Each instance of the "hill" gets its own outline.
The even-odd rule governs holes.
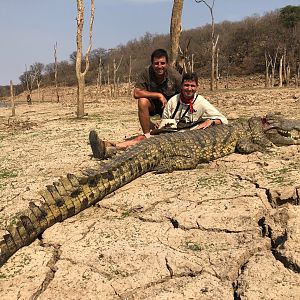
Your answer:
[[[300,71],[300,6],[286,6],[279,10],[268,12],[263,17],[252,16],[238,22],[223,22],[215,25],[215,35],[219,35],[218,50],[218,78],[227,78],[231,76],[236,76],[257,74],[264,75],[267,69],[274,79],[273,84],[278,84],[278,74],[280,66],[280,61],[282,61],[283,82],[288,85],[299,81]],[[169,35],[165,35],[146,33],[143,37],[130,41],[125,45],[120,45],[114,49],[97,48],[92,51],[90,57],[91,64],[86,79],[87,84],[95,84],[99,82],[104,84],[133,82],[144,66],[150,63],[150,53],[157,48],[169,49]],[[211,25],[200,27],[182,32],[180,43],[187,70],[195,70],[202,78],[208,78],[210,72],[211,50]],[[15,87],[17,94],[26,89],[28,82],[30,90],[37,88],[36,79],[38,79],[42,86],[49,86],[54,85],[54,64],[44,65],[38,62],[30,66],[28,71],[20,75],[21,85]],[[75,53],[70,53],[70,61],[62,61],[58,63],[58,85],[63,86],[74,86],[77,82],[75,72]],[[0,97],[9,95],[9,87],[0,87]]]

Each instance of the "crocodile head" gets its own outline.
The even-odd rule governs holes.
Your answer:
[[[300,120],[296,120],[288,119],[284,118],[280,113],[268,113],[262,120],[263,125],[265,133],[270,141],[274,144],[278,146],[295,145],[300,145]]]

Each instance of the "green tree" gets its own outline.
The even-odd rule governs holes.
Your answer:
[[[282,23],[284,27],[294,29],[297,25],[300,20],[300,6],[293,6],[289,5],[281,9],[280,10],[279,18]]]

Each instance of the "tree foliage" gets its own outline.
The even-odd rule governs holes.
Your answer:
[[[299,22],[300,20],[300,6],[292,6],[290,5],[280,9],[280,15],[279,13],[280,20],[282,23],[286,28],[295,28]]]

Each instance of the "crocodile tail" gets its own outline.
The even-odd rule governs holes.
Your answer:
[[[146,141],[138,145],[111,160],[103,164],[99,170],[86,170],[79,174],[72,174],[62,177],[51,185],[46,186],[46,188],[40,192],[41,200],[29,203],[29,207],[13,216],[10,220],[0,240],[0,267],[4,264],[16,251],[32,242],[37,238],[48,228],[55,224],[75,215],[85,209],[95,204],[109,194],[147,172],[153,169],[156,164],[156,159],[158,154],[158,150],[155,143],[150,144]]]

